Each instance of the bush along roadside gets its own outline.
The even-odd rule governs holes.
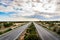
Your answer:
[[[31,26],[28,27],[25,34],[24,39],[25,40],[41,40],[41,38],[39,37],[35,27],[33,23],[32,22]]]
[[[60,35],[60,22],[58,21],[59,22],[53,21],[45,21],[47,22],[42,21],[42,23],[41,21],[39,25],[55,33],[59,35]],[[59,23],[59,24],[58,25],[58,23]]]
[[[4,32],[0,32],[0,36],[1,35],[7,32],[13,30],[9,28],[10,29],[5,30]]]

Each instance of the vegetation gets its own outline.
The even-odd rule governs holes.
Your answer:
[[[26,31],[25,35],[24,40],[41,40],[39,37],[37,32],[36,31],[36,27],[35,29],[33,22],[30,27],[29,25],[29,27]]]
[[[1,28],[1,23],[0,25],[0,30]]]
[[[9,22],[5,23],[2,25],[5,27],[9,27],[13,25],[13,23]]]
[[[14,24],[11,22],[0,22],[0,30],[1,30],[8,27],[12,26]],[[8,29],[3,31],[0,31],[0,35],[9,31],[13,29],[8,28],[10,29]]]
[[[0,32],[0,35],[2,35],[2,34],[12,30],[13,29],[8,29],[3,32]]]
[[[4,33],[2,32],[0,32],[0,35]]]
[[[6,28],[12,26],[14,24],[11,22],[0,22],[0,29]]]

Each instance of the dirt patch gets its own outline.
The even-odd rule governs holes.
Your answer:
[[[25,35],[26,31],[26,30],[23,32],[22,33],[18,38],[17,40],[24,40]]]

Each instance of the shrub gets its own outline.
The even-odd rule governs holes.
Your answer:
[[[3,32],[5,33],[9,31],[13,29],[9,29],[5,31]]]
[[[4,27],[9,27],[13,25],[13,23],[4,23]]]
[[[26,36],[25,35],[25,40],[39,40],[39,38],[35,35],[31,35],[33,34]]]
[[[55,33],[57,28],[55,27],[54,27],[53,30]]]
[[[60,34],[60,28],[57,33]]]
[[[2,32],[0,32],[0,35],[4,33]]]
[[[3,32],[0,32],[0,35],[9,31],[13,29],[8,29]]]
[[[1,30],[1,25],[0,28]]]

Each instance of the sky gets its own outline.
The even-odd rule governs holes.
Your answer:
[[[0,21],[60,21],[60,8],[59,10],[60,6],[59,4],[60,4],[59,0],[0,0]]]

